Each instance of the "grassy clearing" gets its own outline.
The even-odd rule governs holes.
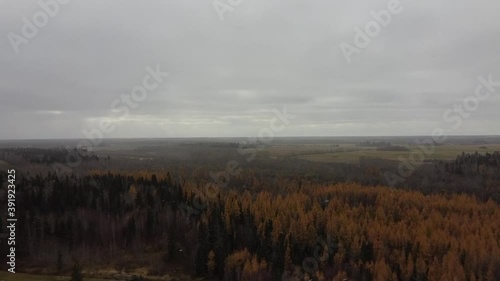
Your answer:
[[[347,151],[359,150],[361,148],[353,144],[340,144],[336,145],[326,144],[304,144],[302,145],[277,145],[266,148],[266,149],[270,154],[271,156],[280,157],[284,157],[299,156],[313,154],[321,154],[338,152]],[[374,149],[372,148],[365,148],[368,149]]]
[[[315,153],[302,153],[296,157],[298,158],[317,162],[331,162],[354,163],[358,163],[360,157],[375,157],[390,160],[398,160],[399,157],[407,158],[413,152],[420,152],[419,148],[413,145],[408,147],[411,151],[381,151],[371,148],[358,147],[357,150],[349,151],[344,151],[332,152],[325,149],[323,153],[313,152]],[[463,152],[468,153],[472,153],[476,152],[482,153],[500,151],[500,144],[495,144],[493,145],[450,145],[436,146],[434,153],[427,157],[427,159],[440,160],[452,160],[454,159]]]

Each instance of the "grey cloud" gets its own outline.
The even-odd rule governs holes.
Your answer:
[[[372,17],[369,12],[386,8],[388,1],[284,1],[245,0],[220,22],[211,2],[106,0],[73,1],[61,8],[58,14],[15,54],[7,38],[9,32],[21,33],[22,17],[29,18],[40,9],[37,3],[9,0],[0,3],[0,76],[0,138],[82,138],[82,130],[95,126],[101,117],[116,120],[117,130],[105,137],[247,136],[256,134],[273,115],[271,111],[287,105],[290,112],[297,116],[281,135],[429,135],[435,127],[449,125],[441,119],[443,112],[473,93],[480,75],[493,74],[494,80],[500,80],[500,27],[497,12],[500,7],[498,1],[467,2],[422,0],[416,1],[401,0],[404,10],[392,20],[361,54],[354,54],[352,63],[348,65],[338,45],[344,41],[352,44],[355,26],[363,27]],[[131,111],[128,117],[120,121],[111,110],[111,103],[142,83],[146,66],[158,65],[171,74],[165,83],[148,94],[148,98]],[[500,134],[499,127],[494,124],[500,102],[500,89],[487,101],[481,102],[480,107],[454,134]]]

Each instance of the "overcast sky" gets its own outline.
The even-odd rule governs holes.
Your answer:
[[[500,81],[500,4],[499,0],[479,1],[463,1],[401,0],[402,12],[393,15],[390,23],[348,62],[339,46],[343,41],[354,46],[355,26],[362,28],[374,18],[370,12],[386,9],[389,1],[347,1],[245,0],[220,18],[211,0],[196,1],[74,0],[59,7],[59,11],[31,38],[18,46],[19,52],[15,52],[9,34],[23,35],[23,16],[32,22],[35,14],[43,10],[37,1],[3,0],[0,4],[0,139],[33,138],[84,138],[82,131],[98,128],[99,120],[108,120],[117,126],[104,137],[176,137],[255,136],[263,128],[268,128],[273,109],[281,110],[287,105],[287,112],[296,116],[284,130],[275,134],[281,136],[410,135],[430,135],[438,126],[452,134],[499,134],[500,87],[457,127],[443,119],[443,113],[473,94],[480,76],[486,77],[491,73],[494,81]],[[171,75],[124,117],[111,110],[113,101],[140,85],[147,72],[144,68],[157,66]]]

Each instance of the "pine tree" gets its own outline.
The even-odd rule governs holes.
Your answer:
[[[70,281],[83,281],[82,272],[81,268],[78,262],[73,266],[73,268],[72,273]]]
[[[61,277],[63,270],[63,256],[61,251],[59,250],[58,249],[57,258],[57,272],[59,276],[60,277]]]

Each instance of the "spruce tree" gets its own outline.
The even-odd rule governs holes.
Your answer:
[[[69,281],[83,281],[82,272],[81,268],[78,262],[73,266],[73,268],[71,278],[71,280]]]
[[[61,277],[63,269],[63,258],[62,253],[59,249],[58,251],[57,258],[57,272],[59,276],[60,277]]]

